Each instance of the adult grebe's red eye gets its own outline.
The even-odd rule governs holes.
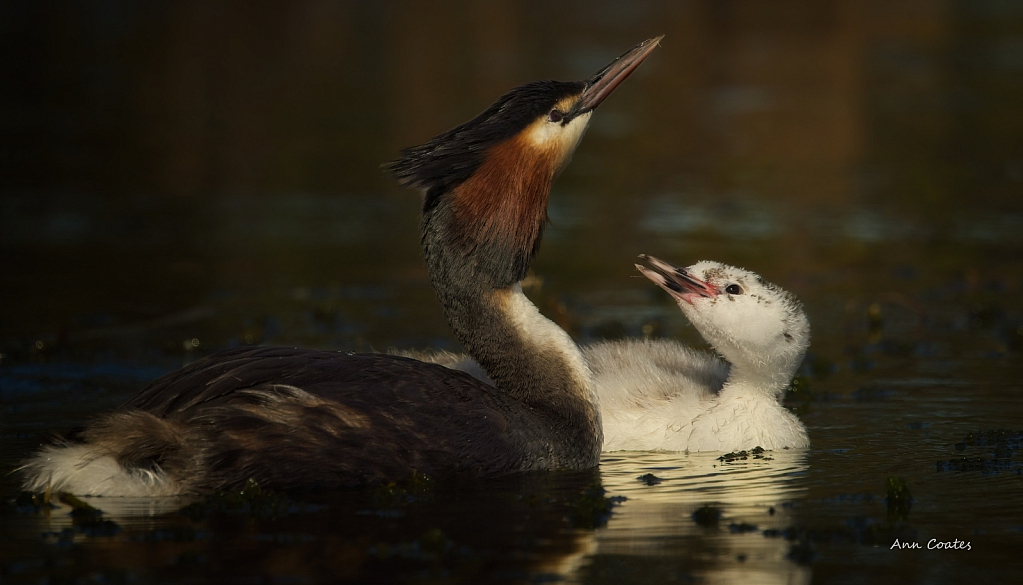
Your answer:
[[[555,123],[561,122],[564,116],[564,114],[557,109],[553,109],[548,115],[547,121]]]

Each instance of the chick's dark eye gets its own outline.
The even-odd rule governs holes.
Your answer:
[[[565,114],[556,109],[552,109],[549,114],[547,118],[549,122],[556,123],[561,122]]]
[[[743,289],[739,285],[735,284],[729,284],[725,289],[726,293],[735,295],[739,295],[743,293]]]

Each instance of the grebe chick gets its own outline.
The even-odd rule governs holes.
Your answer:
[[[569,335],[539,313],[519,288],[542,238],[551,183],[570,158],[594,110],[657,46],[659,38],[643,42],[591,77],[579,82],[535,82],[511,90],[476,118],[406,151],[389,168],[402,184],[424,191],[420,241],[432,283],[451,326],[472,357],[487,368],[493,387],[461,372],[401,357],[281,348],[237,348],[218,353],[156,380],[127,403],[55,445],[45,447],[20,467],[24,489],[115,496],[199,494],[240,487],[250,478],[269,488],[325,487],[397,480],[414,474],[489,476],[527,470],[591,468],[598,463],[602,438],[599,412],[589,369]]]
[[[642,256],[650,266],[637,266],[638,270],[673,296],[688,319],[724,359],[671,340],[633,340],[600,342],[583,348],[583,354],[594,375],[603,420],[604,450],[737,451],[758,446],[768,449],[809,447],[807,432],[796,416],[779,404],[809,345],[809,324],[799,301],[792,295],[749,271],[714,262],[700,262],[684,270],[650,256]],[[485,379],[483,371],[467,356],[442,351],[425,358]]]
[[[604,450],[736,451],[758,447],[769,449],[809,447],[808,435],[800,420],[780,403],[809,346],[810,325],[800,302],[790,293],[747,270],[705,260],[683,269],[649,256],[642,256],[649,266],[636,265],[642,274],[673,296],[690,322],[727,362],[673,342],[633,342],[624,347],[615,343],[598,344],[585,352],[596,379],[604,421]],[[630,354],[627,360],[615,359],[616,354]]]

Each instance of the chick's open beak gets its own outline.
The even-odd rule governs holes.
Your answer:
[[[702,297],[711,298],[721,293],[718,287],[697,278],[683,268],[678,267],[648,255],[640,255],[640,258],[648,263],[648,267],[636,264],[637,269],[650,280],[662,288],[678,301],[684,301],[692,305],[695,298]]]

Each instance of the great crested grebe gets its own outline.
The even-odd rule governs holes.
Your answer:
[[[604,450],[737,451],[759,446],[768,449],[809,447],[808,433],[797,417],[779,404],[809,345],[810,327],[800,302],[792,295],[749,271],[714,262],[701,262],[683,269],[649,256],[642,256],[649,266],[636,265],[642,274],[671,294],[692,324],[725,360],[670,340],[634,340],[601,342],[583,348],[584,356],[593,373],[603,421]],[[444,352],[420,357],[463,371],[485,380],[485,373],[467,356]]]
[[[494,386],[437,365],[395,356],[274,348],[239,348],[220,352],[156,380],[123,406],[34,455],[20,468],[25,489],[64,491],[84,495],[164,495],[211,492],[241,486],[250,478],[268,487],[335,486],[401,479],[417,472],[435,476],[455,473],[484,476],[527,470],[590,468],[597,465],[602,438],[600,416],[589,369],[569,335],[539,313],[519,288],[542,237],[551,183],[570,158],[594,110],[657,47],[660,37],[643,42],[586,80],[575,82],[537,81],[511,90],[476,118],[406,151],[389,168],[402,184],[424,191],[420,240],[432,283],[451,326],[472,357],[485,366]]]

